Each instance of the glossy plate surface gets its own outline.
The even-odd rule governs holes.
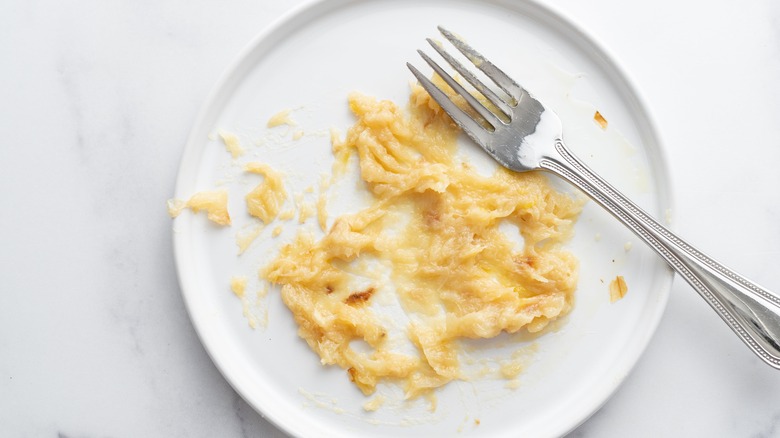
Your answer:
[[[226,73],[209,100],[191,134],[182,160],[175,198],[186,199],[198,190],[228,189],[233,227],[216,227],[203,216],[185,212],[174,220],[174,243],[181,286],[192,321],[209,354],[231,385],[264,416],[294,436],[429,436],[458,433],[464,436],[556,436],[570,431],[599,408],[631,370],[655,329],[667,301],[672,275],[661,260],[595,204],[588,203],[576,227],[576,235],[569,247],[580,260],[580,279],[575,310],[556,330],[530,341],[507,336],[484,343],[485,357],[500,359],[523,347],[532,352],[515,389],[506,388],[506,380],[488,377],[467,382],[454,382],[436,392],[437,408],[431,413],[427,399],[404,403],[397,389],[389,385],[378,390],[388,400],[376,413],[363,411],[367,399],[349,382],[343,369],[321,366],[318,358],[297,335],[296,326],[275,289],[245,310],[260,324],[251,330],[242,303],[228,288],[231,276],[248,276],[250,292],[263,289],[255,274],[297,230],[297,220],[284,222],[281,236],[271,237],[275,224],[265,227],[247,252],[237,255],[236,235],[254,229],[244,205],[244,196],[261,178],[241,172],[242,163],[258,160],[284,172],[290,195],[299,194],[304,203],[315,200],[322,176],[331,170],[330,128],[344,132],[353,122],[345,98],[353,90],[405,104],[412,77],[404,63],[425,66],[414,50],[425,47],[425,37],[435,37],[439,23],[459,34],[561,115],[565,138],[572,150],[605,178],[656,217],[667,218],[670,210],[670,189],[658,139],[647,113],[626,77],[605,52],[559,14],[530,1],[384,0],[357,1],[323,0],[297,9],[257,38]],[[364,197],[348,179],[330,189],[330,217],[359,205]],[[237,135],[248,153],[234,161],[217,134],[222,130]],[[630,289],[624,300],[610,304],[608,284],[616,275],[623,275]],[[492,165],[478,147],[463,137],[461,152],[481,167]],[[286,108],[297,125],[266,128],[267,119]],[[592,120],[597,109],[610,123],[604,131]],[[317,230],[316,219],[310,219],[302,226]]]

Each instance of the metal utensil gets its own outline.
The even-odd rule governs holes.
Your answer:
[[[490,103],[490,109],[421,50],[417,52],[449,86],[463,97],[475,114],[471,114],[458,107],[447,95],[411,64],[406,64],[428,93],[470,137],[500,164],[513,171],[545,170],[557,175],[577,187],[623,223],[652,248],[699,293],[751,350],[772,367],[780,369],[780,297],[720,264],[687,243],[654,219],[590,169],[567,148],[562,139],[562,124],[557,115],[506,74],[457,36],[439,26],[443,36],[506,94],[501,96],[489,88],[459,62],[445,51],[441,44],[430,39],[427,40],[436,52]]]

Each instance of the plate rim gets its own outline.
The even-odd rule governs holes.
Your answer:
[[[290,32],[284,30],[298,19],[307,22],[317,19],[315,13],[320,9],[332,10],[353,4],[386,1],[381,0],[305,0],[278,17],[253,37],[237,54],[223,71],[203,102],[195,118],[185,144],[178,167],[174,197],[181,200],[187,194],[182,191],[192,178],[194,158],[201,152],[203,128],[213,115],[223,108],[225,103],[239,85],[247,70],[253,65],[252,56],[262,45],[275,38],[285,39]],[[673,230],[674,205],[673,186],[663,141],[654,118],[634,81],[610,50],[557,6],[544,3],[540,0],[473,0],[469,3],[491,4],[517,11],[533,10],[535,20],[541,13],[546,20],[554,20],[579,37],[577,44],[594,49],[599,55],[599,62],[615,75],[620,84],[619,94],[624,98],[628,97],[644,124],[645,134],[654,141],[654,150],[647,157],[655,179],[654,188],[658,189],[658,203],[668,208],[667,227]],[[307,431],[264,404],[259,403],[241,387],[242,376],[236,375],[217,355],[218,348],[206,332],[202,314],[193,295],[190,277],[193,264],[187,251],[186,233],[176,229],[176,221],[172,221],[172,238],[174,262],[181,293],[188,316],[202,346],[226,382],[260,415],[283,432],[303,437]],[[657,279],[659,287],[655,290],[660,301],[650,319],[639,332],[642,336],[633,343],[635,347],[617,367],[621,375],[598,387],[602,390],[590,398],[599,400],[594,404],[589,404],[573,416],[579,419],[548,431],[561,436],[574,430],[602,408],[633,371],[656,332],[667,306],[675,273],[667,264],[664,278]],[[260,52],[261,59],[269,49]]]

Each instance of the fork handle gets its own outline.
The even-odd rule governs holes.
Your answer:
[[[623,223],[651,247],[705,299],[708,303],[749,348],[770,366],[780,369],[780,297],[772,293],[712,259],[687,243],[654,219],[585,165],[558,139],[554,144],[559,156],[542,158],[541,167],[567,180],[585,193]]]

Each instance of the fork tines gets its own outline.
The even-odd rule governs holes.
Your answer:
[[[443,59],[478,92],[500,112],[500,115],[493,112],[433,60],[422,51],[418,50],[419,54],[434,71],[456,92],[465,99],[468,104],[488,125],[488,129],[459,107],[440,89],[429,79],[408,62],[407,65],[423,87],[463,130],[479,142],[484,139],[484,135],[511,120],[512,110],[524,92],[522,87],[459,37],[440,26],[437,28],[445,38],[475,66],[479,69],[506,94],[506,98],[501,97],[487,86],[473,73],[466,68],[443,48],[442,44],[429,38],[425,39]]]

